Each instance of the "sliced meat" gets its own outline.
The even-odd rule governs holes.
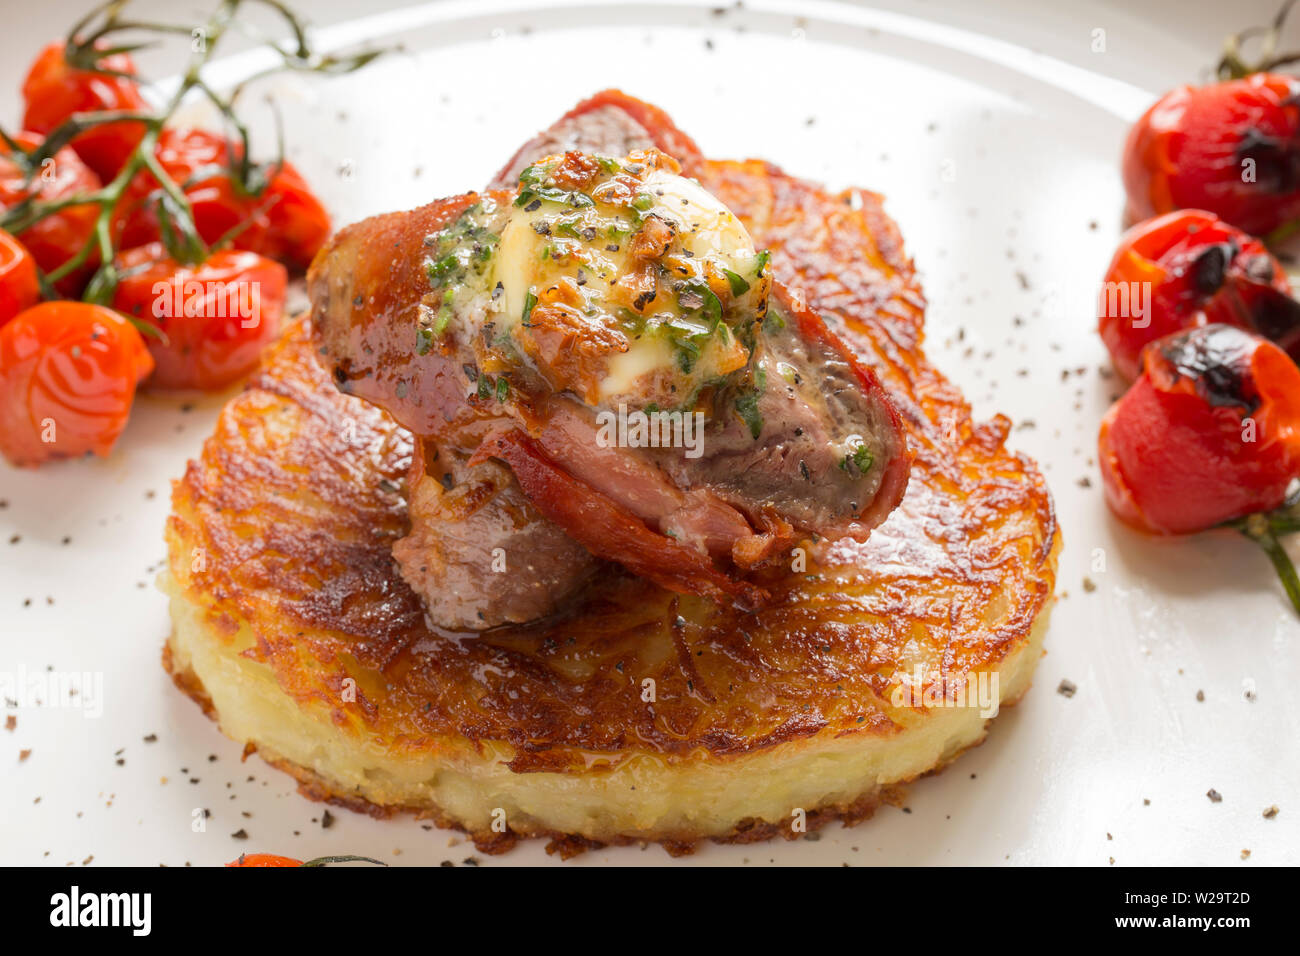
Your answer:
[[[650,531],[645,524],[602,493],[577,480],[546,456],[538,444],[521,430],[513,429],[493,435],[481,446],[475,461],[496,457],[508,463],[524,491],[547,519],[566,529],[594,554],[620,563],[633,573],[647,578],[671,591],[700,594],[721,602],[730,602],[749,607],[758,607],[769,597],[761,588],[720,573],[707,556],[697,550]]]
[[[579,481],[643,525],[652,538],[623,538],[634,549],[653,539],[653,548],[670,555],[686,550],[718,559],[720,569],[735,574],[763,561],[802,535],[863,536],[901,500],[908,466],[899,420],[873,373],[859,365],[819,318],[780,288],[775,296],[779,306],[767,324],[781,327],[758,335],[755,358],[763,363],[763,377],[717,391],[700,458],[689,457],[685,448],[602,447],[592,409],[563,394],[546,392],[511,373],[503,390],[478,387],[485,355],[473,337],[444,336],[423,356],[415,349],[415,329],[428,288],[427,274],[403,259],[424,263],[426,230],[446,226],[452,210],[468,206],[463,198],[415,211],[411,225],[389,215],[348,228],[315,261],[308,280],[313,302],[313,331],[321,345],[320,355],[341,389],[377,403],[416,434],[458,454],[473,455],[501,418],[511,419],[573,481]],[[705,579],[687,574],[674,579],[688,590],[718,593]],[[634,570],[645,563],[644,555],[595,551]],[[586,528],[561,524],[567,534],[587,544]]]
[[[910,469],[900,419],[874,376],[805,304],[782,286],[775,285],[775,304],[758,355],[764,387],[751,392],[747,387],[720,390],[701,437],[699,458],[691,458],[684,447],[641,448],[603,447],[591,409],[562,397],[550,401],[530,430],[548,457],[658,532],[678,542],[748,568],[803,535],[864,540],[903,497]],[[751,401],[753,410],[742,417],[735,405]]]
[[[762,590],[743,581],[744,573],[805,536],[864,538],[903,498],[909,461],[899,417],[876,379],[809,308],[783,288],[775,289],[773,313],[750,334],[750,363],[702,391],[695,407],[708,411],[702,457],[678,448],[613,447],[596,440],[595,410],[536,369],[503,364],[491,309],[457,313],[457,330],[416,349],[417,332],[443,304],[431,291],[430,237],[446,230],[476,201],[508,213],[513,194],[499,192],[458,198],[356,224],[340,234],[312,265],[309,282],[321,358],[341,389],[374,401],[418,435],[478,467],[504,461],[518,478],[518,489],[562,539],[674,589],[752,605],[762,600]],[[615,91],[592,98],[516,155],[497,182],[509,181],[539,154],[574,146],[612,155],[650,144],[674,151],[687,171],[703,164],[696,146],[655,109]],[[413,505],[413,532],[402,559],[405,572],[443,617],[466,617],[436,595],[454,562],[421,562],[420,549],[446,548],[435,529],[414,526],[443,520],[444,499],[434,494]],[[476,619],[491,586],[466,578]],[[497,497],[511,491],[495,475],[492,484]]]
[[[490,460],[470,467],[464,456],[442,451],[429,443],[417,442],[409,477],[410,534],[394,543],[393,554],[404,580],[424,599],[429,624],[453,630],[479,630],[509,623],[521,623],[554,613],[601,565],[592,553],[543,516],[522,492],[509,468]]]
[[[800,294],[774,282],[774,297],[797,328],[776,330],[764,338],[758,360],[768,367],[769,383],[755,407],[763,428],[755,442],[748,424],[731,415],[709,429],[707,459],[687,464],[660,454],[657,464],[672,474],[676,483],[703,483],[757,520],[753,503],[767,501],[802,529],[814,529],[827,538],[852,537],[863,541],[902,499],[910,470],[910,456],[901,453],[904,442],[894,403],[884,399],[876,377],[805,302]],[[697,145],[659,108],[611,88],[584,100],[519,150],[493,182],[492,187],[510,186],[521,169],[560,146],[616,155],[649,143],[677,158],[685,174],[704,176],[708,165]],[[859,434],[873,463],[886,462],[886,467],[862,471],[843,449],[852,434]],[[788,368],[792,380],[771,381],[771,369]],[[873,423],[865,432],[853,432],[856,421]]]
[[[665,111],[614,89],[607,89],[581,102],[554,124],[523,145],[490,183],[489,189],[510,188],[514,186],[521,171],[531,163],[545,156],[572,150],[609,156],[623,156],[633,151],[654,147],[676,158],[687,175],[692,175],[704,158],[695,142],[675,125]]]
[[[437,437],[449,428],[471,421],[479,414],[469,406],[465,363],[474,359],[471,353],[444,339],[421,356],[419,334],[424,300],[429,291],[426,239],[453,223],[481,197],[473,193],[434,202],[411,211],[375,216],[341,230],[313,261],[307,276],[314,340],[319,344],[319,360],[341,391],[361,397],[389,411],[400,424],[421,437]]]
[[[604,443],[591,409],[559,396],[551,401],[533,428],[536,445],[554,462],[559,462],[569,475],[617,505],[625,513],[637,519],[662,538],[662,547],[684,546],[704,555],[731,560],[745,568],[768,556],[779,543],[762,520],[752,526],[745,512],[704,486],[692,486],[690,473],[677,482],[663,465],[665,460],[677,460],[683,449],[652,449],[623,447]]]
[[[753,399],[753,416],[748,420],[718,413],[704,438],[708,453],[695,463],[660,454],[660,462],[676,480],[707,486],[721,498],[754,517],[756,512],[776,513],[800,531],[834,539],[850,537],[863,541],[903,498],[910,469],[899,416],[875,377],[805,303],[780,283],[773,283],[774,303],[757,357],[765,385]],[[748,396],[723,393],[719,401],[733,403]]]

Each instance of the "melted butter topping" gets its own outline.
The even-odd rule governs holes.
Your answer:
[[[737,217],[698,184],[685,178],[672,158],[652,150],[618,160],[572,152],[542,160],[522,171],[514,203],[499,211],[478,209],[438,236],[430,267],[431,281],[447,280],[426,305],[428,325],[435,336],[466,319],[475,328],[491,322],[494,353],[514,356],[557,390],[571,392],[590,406],[679,408],[695,405],[704,392],[747,374],[758,326],[766,314],[770,282],[762,255]]]

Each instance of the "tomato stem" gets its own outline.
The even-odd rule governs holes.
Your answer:
[[[1288,15],[1296,0],[1285,0],[1269,27],[1251,27],[1239,33],[1229,35],[1225,40],[1223,55],[1215,68],[1219,80],[1240,79],[1253,73],[1265,72],[1293,62],[1300,58],[1300,54],[1293,52],[1282,54],[1275,53],[1278,41]],[[1243,41],[1260,36],[1260,58],[1254,62],[1249,62],[1244,59],[1241,49]]]
[[[1300,232],[1300,220],[1292,220],[1278,226],[1263,237],[1264,243],[1270,247],[1274,248]]]
[[[1231,523],[1237,530],[1260,546],[1269,558],[1285,591],[1297,613],[1300,614],[1300,580],[1293,562],[1280,540],[1280,536],[1300,530],[1300,509],[1293,503],[1273,512],[1256,513]]]
[[[388,864],[373,858],[355,855],[339,855],[337,856],[330,856],[320,857],[307,861],[302,864],[303,867],[322,867],[332,863],[355,862],[367,862],[382,866],[387,866]]]
[[[30,196],[0,215],[0,228],[18,234],[70,205],[98,206],[97,226],[77,254],[47,275],[37,270],[43,297],[55,298],[54,283],[87,263],[97,251],[100,263],[86,290],[86,301],[110,302],[119,277],[113,262],[117,244],[111,228],[113,214],[137,172],[144,168],[158,183],[160,232],[169,255],[181,262],[199,262],[247,226],[236,226],[211,246],[204,243],[198,233],[184,183],[176,183],[157,160],[153,152],[162,126],[190,94],[202,94],[217,108],[232,134],[226,172],[238,190],[258,196],[283,164],[283,144],[277,115],[278,156],[272,164],[258,164],[251,162],[248,130],[233,109],[248,80],[236,86],[229,96],[221,97],[207,84],[202,75],[223,35],[234,21],[241,5],[267,7],[283,21],[292,36],[287,44],[267,37],[262,41],[281,61],[251,79],[282,70],[338,75],[361,68],[383,52],[377,49],[340,57],[314,52],[301,19],[280,0],[222,0],[203,26],[197,27],[129,20],[121,15],[129,0],[107,0],[76,23],[65,43],[65,60],[74,68],[110,76],[138,77],[102,67],[100,60],[116,52],[129,52],[150,44],[97,42],[116,34],[148,32],[192,38],[196,51],[167,105],[157,115],[121,111],[74,115],[50,132],[41,144],[27,151],[1,128],[0,136],[15,163],[26,172],[25,187],[31,191],[44,162],[84,130],[110,122],[142,122],[148,130],[113,181],[96,190],[46,201]],[[233,148],[236,138],[243,149]]]

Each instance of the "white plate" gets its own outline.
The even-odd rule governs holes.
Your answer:
[[[1099,373],[1107,358],[1093,330],[1091,297],[1120,232],[1119,148],[1127,125],[1161,88],[1190,78],[1191,63],[1213,59],[1219,30],[1207,27],[1195,43],[1170,41],[1165,23],[1091,4],[1025,21],[1018,5],[960,13],[962,26],[895,12],[754,0],[718,16],[705,4],[447,4],[383,14],[323,30],[325,42],[401,41],[405,50],[350,78],[276,83],[294,159],[343,222],[482,185],[519,143],[588,93],[615,84],[660,105],[713,156],[763,156],[800,175],[885,192],[929,293],[928,351],[986,417],[1000,410],[1020,423],[1010,443],[1040,461],[1054,492],[1065,540],[1056,611],[1033,691],[995,722],[989,741],[939,776],[913,785],[905,812],[888,807],[857,828],[832,827],[803,842],[700,848],[695,863],[1210,863],[1300,863],[1300,762],[1293,737],[1300,715],[1290,686],[1300,674],[1300,629],[1260,553],[1227,533],[1165,543],[1133,535],[1107,516],[1093,460],[1097,424],[1115,386]],[[325,830],[320,806],[297,796],[289,778],[241,755],[169,682],[158,663],[168,615],[154,584],[170,484],[210,430],[222,400],[143,399],[113,457],[20,472],[0,466],[0,674],[96,674],[103,692],[92,708],[55,699],[16,709],[17,728],[0,734],[0,863],[216,864],[255,849],[304,857],[355,851],[406,864],[481,857],[463,838],[404,819],[380,822],[338,810]],[[654,847],[587,853],[578,865],[667,862]],[[535,863],[547,859],[536,842],[488,862]],[[1096,29],[1106,30],[1107,54],[1090,56]],[[231,79],[250,67],[247,56],[223,65]],[[1063,679],[1079,687],[1072,699],[1056,692]],[[1244,19],[1264,20],[1272,0]]]

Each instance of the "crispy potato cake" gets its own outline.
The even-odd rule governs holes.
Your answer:
[[[175,484],[167,534],[171,564],[163,579],[175,625],[163,658],[178,685],[203,705],[225,733],[298,779],[305,794],[378,814],[407,809],[468,832],[485,852],[505,850],[519,837],[547,836],[562,854],[601,844],[656,840],[676,854],[704,839],[742,841],[802,833],[836,817],[854,823],[893,795],[895,786],[942,766],[984,737],[994,702],[1011,703],[1026,690],[1040,656],[1060,543],[1050,496],[1033,462],[1005,450],[1006,418],[975,425],[962,395],[929,364],[921,349],[924,299],[879,196],[855,189],[834,196],[761,162],[703,162],[696,175],[772,250],[775,274],[805,296],[878,373],[904,418],[916,462],[904,502],[866,541],[808,543],[789,569],[764,572],[775,602],[754,614],[671,593],[610,567],[559,616],[470,636],[431,629],[392,557],[392,544],[408,532],[404,490],[412,438],[376,407],[338,392],[314,360],[304,325],[292,326],[246,391],[228,404],[201,455]]]

